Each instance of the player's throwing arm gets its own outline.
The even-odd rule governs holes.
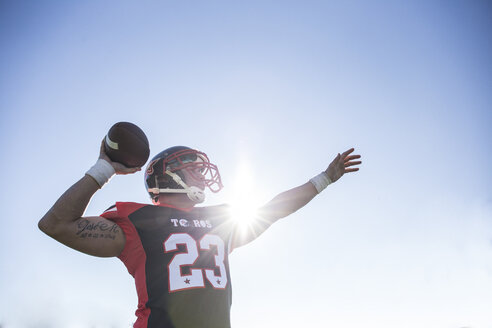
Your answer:
[[[131,165],[144,165],[149,155],[149,148],[147,139],[141,130],[131,123],[121,122],[114,125],[101,143],[99,158],[94,166],[88,170],[86,174],[62,195],[38,223],[40,230],[60,242],[72,248],[87,254],[102,257],[109,257],[118,256],[124,247],[125,243],[125,236],[117,224],[100,216],[88,217],[82,217],[92,196],[115,174],[131,174],[139,171],[140,167],[130,168],[109,158],[108,154],[122,162]],[[137,147],[139,152],[131,152]]]

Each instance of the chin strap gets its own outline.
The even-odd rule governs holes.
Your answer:
[[[204,191],[199,188],[195,186],[188,186],[177,174],[170,171],[166,169],[166,174],[170,175],[176,183],[178,183],[184,189],[169,189],[149,188],[148,191],[156,195],[163,193],[186,193],[189,199],[197,203],[202,203],[205,199],[205,195]]]

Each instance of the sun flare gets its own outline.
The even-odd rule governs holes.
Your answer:
[[[251,225],[257,217],[257,209],[261,206],[263,202],[259,194],[255,189],[255,184],[253,186],[254,176],[248,166],[242,165],[238,170],[234,180],[233,191],[231,201],[230,199],[231,212],[232,218],[245,227]]]

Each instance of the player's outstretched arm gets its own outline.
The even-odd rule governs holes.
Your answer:
[[[325,171],[304,184],[281,193],[259,209],[257,213],[258,219],[254,225],[247,234],[239,233],[235,234],[232,244],[234,248],[244,245],[255,239],[276,221],[293,213],[307,204],[319,193],[331,183],[336,182],[346,173],[356,172],[360,169],[356,166],[361,164],[360,155],[351,155],[355,149],[351,148],[343,153],[336,156]]]
[[[97,176],[95,177],[87,174],[78,181],[64,193],[38,223],[39,228],[45,233],[60,242],[68,246],[87,254],[103,257],[117,256],[123,249],[125,242],[125,238],[123,233],[119,227],[113,222],[101,217],[83,217],[83,214],[91,198],[97,190],[101,188],[104,183],[104,175],[108,178],[113,174],[131,174],[141,169],[139,168],[128,168],[119,163],[112,162],[107,156],[104,151],[104,147],[102,142],[98,164],[103,166],[104,169],[102,173],[100,168],[90,174]],[[107,161],[101,164],[100,160]],[[97,233],[98,238],[94,238]]]
[[[288,216],[304,206],[308,203],[319,193],[330,184],[336,182],[346,173],[356,172],[360,169],[356,166],[361,164],[360,155],[352,155],[354,147],[342,153],[337,155],[333,161],[329,164],[328,168],[319,175],[315,177],[308,182],[302,185],[286,191],[278,195],[260,209],[260,216],[272,223],[281,218]]]
[[[232,245],[233,249],[251,242],[261,234],[276,221],[293,213],[307,204],[319,193],[330,184],[337,181],[346,173],[356,172],[360,169],[356,166],[361,164],[360,155],[351,155],[355,149],[351,148],[343,153],[336,156],[325,171],[304,184],[281,193],[275,197],[257,211],[258,219],[253,227],[249,230],[247,234],[241,233],[236,233],[233,238]]]

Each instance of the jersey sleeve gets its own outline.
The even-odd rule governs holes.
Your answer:
[[[227,242],[228,248],[228,252],[230,253],[235,249],[249,243],[257,238],[273,224],[257,215],[246,223],[234,218],[231,206],[224,204],[222,205],[212,206],[206,208],[206,217],[213,219],[213,227],[221,227],[215,231]]]
[[[131,264],[133,259],[138,258],[139,254],[141,251],[141,245],[139,237],[135,227],[128,217],[130,213],[134,212],[137,209],[144,205],[143,204],[127,203],[118,203],[118,202],[109,208],[101,214],[101,216],[116,223],[122,230],[125,236],[125,244],[124,248],[118,257],[122,261],[126,264]],[[132,269],[129,266],[129,271]]]
[[[225,204],[221,204],[223,205],[218,205],[199,208],[200,216],[206,219],[206,223],[211,225],[213,228],[211,232],[214,234],[219,235],[226,244],[227,245],[228,253],[232,252],[231,245],[231,238],[233,235],[234,226],[234,222],[231,218],[231,214],[230,207]]]
[[[222,205],[221,209],[224,213],[223,218],[226,220],[229,231],[229,254],[235,249],[245,245],[251,242],[257,238],[267,230],[272,225],[271,221],[264,218],[258,213],[252,217],[247,219],[247,222],[242,221],[234,217],[232,209],[229,205]]]

